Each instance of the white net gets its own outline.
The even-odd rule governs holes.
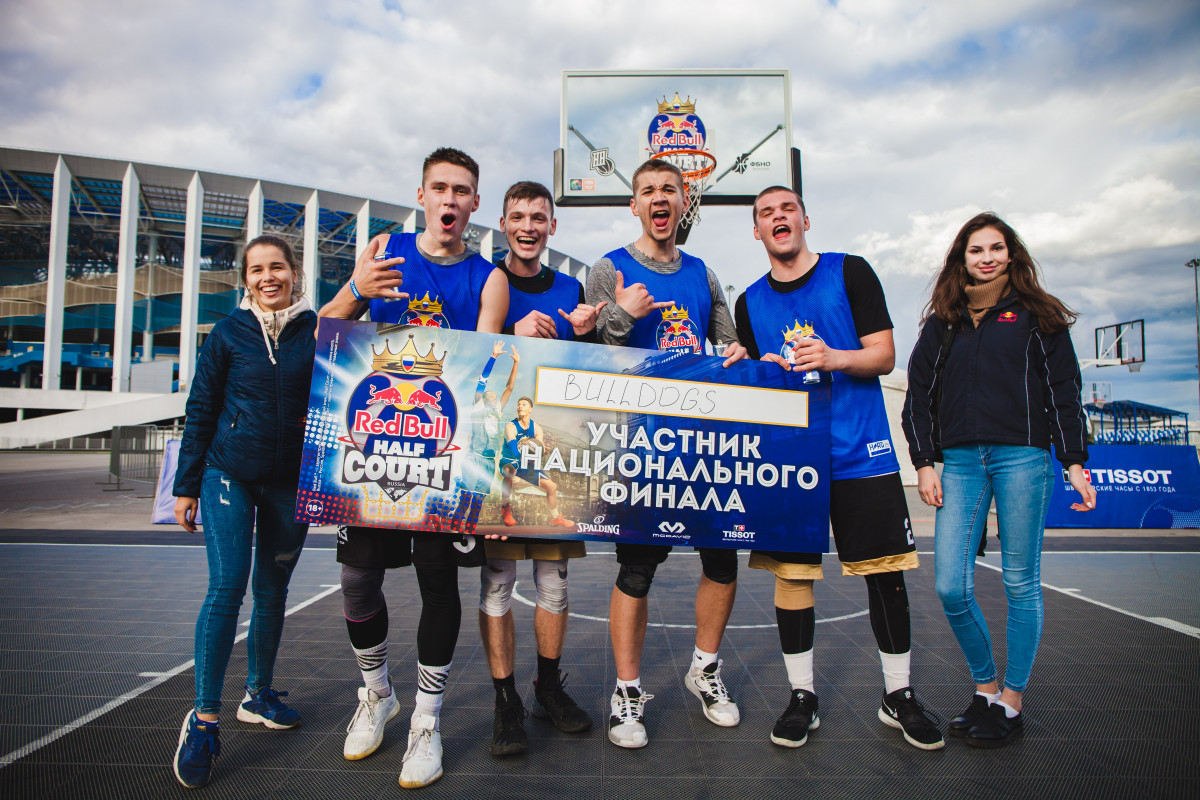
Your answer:
[[[708,179],[715,170],[717,161],[714,156],[706,151],[694,150],[674,150],[657,154],[653,157],[668,161],[679,168],[683,175],[688,203],[681,219],[681,224],[691,227],[700,220],[699,212],[703,193],[707,186]]]

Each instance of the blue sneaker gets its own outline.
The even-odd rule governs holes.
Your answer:
[[[248,689],[235,717],[240,721],[250,723],[260,723],[271,729],[280,730],[292,728],[300,724],[301,718],[298,712],[281,702],[279,698],[287,696],[288,692],[278,692],[269,686],[253,693]]]
[[[186,788],[198,788],[207,784],[211,778],[213,760],[220,752],[219,728],[217,722],[206,722],[199,719],[193,710],[186,716],[180,733],[178,745],[174,760],[174,771],[178,781]]]

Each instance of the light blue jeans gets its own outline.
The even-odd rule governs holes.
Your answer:
[[[978,546],[985,532],[990,503],[995,496],[1005,591],[1008,603],[1007,636],[1007,662],[1003,685],[1018,692],[1026,689],[1043,628],[1043,604],[1040,577],[1041,552],[1046,518],[1055,475],[1049,453],[1041,448],[1009,445],[975,444],[945,449],[942,478],[943,506],[936,511],[935,540],[936,589],[949,623],[966,658],[974,682],[982,685],[998,679],[988,628],[974,594],[975,563]]]
[[[247,688],[257,690],[270,686],[283,626],[288,584],[304,544],[308,525],[295,523],[296,484],[252,483],[240,482],[213,466],[205,467],[200,498],[209,571],[209,587],[197,621],[195,639],[196,712],[219,714],[222,689],[236,634],[237,621],[253,563],[252,591],[254,602],[247,644],[248,658]]]

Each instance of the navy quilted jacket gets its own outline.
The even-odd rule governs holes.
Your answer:
[[[203,470],[208,463],[237,479],[250,482],[297,483],[315,348],[316,314],[309,310],[286,324],[277,346],[272,342],[276,364],[272,364],[261,325],[252,311],[240,308],[216,324],[201,350],[186,410],[186,426],[182,440],[173,493],[176,497],[199,497]]]

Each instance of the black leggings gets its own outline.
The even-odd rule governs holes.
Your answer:
[[[458,590],[458,569],[456,565],[442,566],[430,566],[414,565],[422,600],[422,608],[417,631],[418,663],[432,667],[448,666],[452,661],[461,623],[461,603]]]
[[[456,565],[440,566],[414,565],[422,602],[417,634],[418,661],[426,666],[439,667],[449,665],[452,661],[461,622],[461,604],[458,591],[458,569]],[[358,649],[366,649],[385,642],[387,638],[387,609],[382,590],[385,572],[383,568],[371,569],[343,566],[342,579],[344,613],[353,646]]]
[[[911,648],[910,609],[903,572],[897,571],[866,575],[871,626],[880,651],[890,654],[900,654],[908,652]]]

